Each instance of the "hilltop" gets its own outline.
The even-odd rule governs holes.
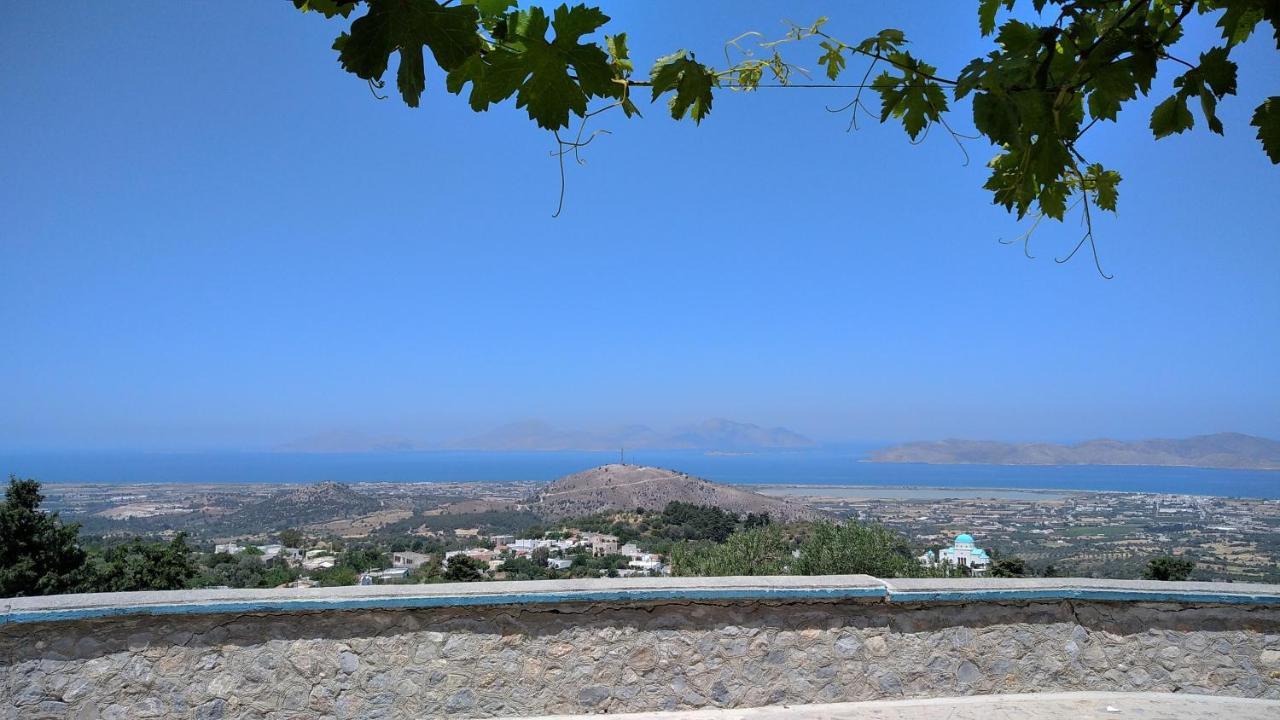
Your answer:
[[[300,526],[312,523],[329,521],[335,518],[350,518],[369,514],[381,509],[383,504],[378,498],[357,491],[345,484],[334,482],[323,482],[317,484],[283,489],[272,494],[259,502],[249,505],[239,511],[239,521],[254,520],[259,523],[259,527]]]
[[[1241,469],[1280,469],[1280,442],[1238,433],[1219,433],[1180,439],[1156,439],[1131,442],[1102,439],[1071,445],[1044,443],[1017,444],[987,441],[949,440],[937,442],[914,442],[874,451],[869,458],[872,462],[951,464],[1039,465],[1122,465],[1177,466]]]
[[[529,503],[529,510],[547,519],[557,519],[591,514],[611,510],[629,510],[637,508],[660,511],[671,501],[714,506],[737,514],[756,513],[769,513],[773,518],[785,521],[817,518],[820,514],[811,508],[798,502],[774,498],[667,469],[633,465],[609,464],[559,478],[537,494]]]

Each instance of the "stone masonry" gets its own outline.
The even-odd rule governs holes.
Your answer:
[[[138,616],[0,625],[0,717],[7,719],[244,718],[419,718],[633,711],[1072,690],[1163,691],[1280,699],[1280,607],[1062,600],[1038,602],[898,603],[847,599],[838,602],[678,601],[296,612],[292,613]]]

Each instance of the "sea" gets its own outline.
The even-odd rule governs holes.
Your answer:
[[[396,482],[545,481],[620,459],[618,452],[520,452],[416,451],[349,453],[216,452],[194,453],[0,453],[0,471],[49,483],[127,484],[144,483],[229,483]],[[867,463],[865,450],[822,450],[728,454],[696,451],[636,451],[627,451],[625,462],[665,467],[729,484],[1011,489],[1138,492],[1280,499],[1280,471],[1263,471],[1141,466],[1018,466]]]

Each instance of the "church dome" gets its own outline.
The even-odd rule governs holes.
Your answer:
[[[973,544],[974,542],[973,537],[968,534],[959,534],[955,539],[956,545],[964,543]]]

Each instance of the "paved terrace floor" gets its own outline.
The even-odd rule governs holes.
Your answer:
[[[620,720],[1092,720],[1097,719],[1118,720],[1280,720],[1280,701],[1273,701],[1185,694],[1082,692],[989,696],[764,707],[745,709],[620,714],[608,716]],[[519,720],[580,720],[599,717],[561,715]]]

